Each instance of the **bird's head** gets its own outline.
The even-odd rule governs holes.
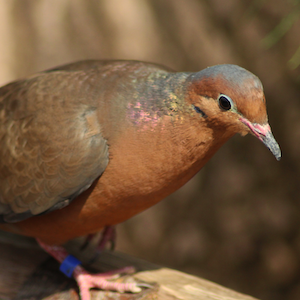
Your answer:
[[[243,135],[250,133],[255,136],[266,145],[278,160],[281,158],[281,152],[278,144],[272,134],[268,121],[265,98],[261,81],[252,73],[236,65],[224,64],[226,65],[218,65],[207,68],[197,73],[192,73],[188,78],[188,95],[187,100],[192,106],[194,110],[207,124],[207,125],[220,130],[223,128],[232,133],[239,133]]]

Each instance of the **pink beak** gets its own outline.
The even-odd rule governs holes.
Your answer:
[[[268,123],[267,123],[263,125],[256,123],[251,123],[250,121],[245,118],[240,118],[240,121],[246,125],[251,131],[254,136],[255,136],[266,145],[266,146],[273,154],[276,158],[278,160],[282,159],[281,158],[281,152],[280,148],[273,135],[271,131],[271,129]]]

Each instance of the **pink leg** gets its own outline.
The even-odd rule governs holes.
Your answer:
[[[112,250],[115,248],[116,232],[115,226],[106,226],[103,231],[101,239],[96,249],[97,252],[99,253],[104,250],[108,242],[110,242],[111,250]]]
[[[77,265],[73,272],[73,276],[77,282],[79,288],[81,300],[89,300],[91,299],[89,290],[92,288],[97,288],[105,290],[109,290],[121,292],[128,292],[137,293],[141,291],[141,287],[150,287],[146,284],[128,283],[119,283],[106,280],[109,279],[115,279],[117,274],[124,273],[130,274],[134,272],[134,267],[126,267],[122,269],[112,271],[104,273],[92,274],[88,273],[81,265]],[[39,240],[37,240],[40,246],[48,253],[61,263],[69,256],[68,252],[64,248],[60,246],[51,246],[44,243]]]
[[[105,248],[108,243],[110,243],[110,250],[114,250],[115,246],[116,234],[115,226],[106,226],[103,230],[101,238],[98,245],[97,246],[96,250],[97,254],[101,253]],[[86,238],[85,242],[84,243],[81,248],[83,250],[86,248],[91,241],[95,235],[96,234],[89,234]]]

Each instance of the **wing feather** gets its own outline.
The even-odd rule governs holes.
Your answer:
[[[76,195],[89,187],[95,179],[103,173],[108,163],[108,146],[106,140],[102,137],[101,128],[97,116],[97,100],[94,96],[93,92],[96,87],[93,80],[83,71],[65,72],[67,71],[59,71],[41,73],[26,80],[18,81],[0,88],[0,217],[2,221],[14,222],[64,205]]]

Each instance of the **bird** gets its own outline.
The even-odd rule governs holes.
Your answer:
[[[0,229],[35,238],[45,250],[61,262],[61,269],[71,268],[68,277],[73,275],[78,283],[82,300],[90,300],[89,289],[93,287],[123,291],[139,292],[142,288],[137,284],[114,283],[106,280],[109,276],[99,279],[98,275],[88,273],[75,258],[69,255],[60,244],[77,237],[96,233],[101,229],[121,223],[155,204],[181,187],[199,171],[225,142],[238,133],[243,136],[249,133],[259,139],[273,154],[278,161],[281,157],[281,151],[269,125],[262,83],[257,76],[237,65],[225,64],[208,67],[198,72],[176,72],[169,68],[152,63],[122,60],[85,60],[53,68],[10,83],[0,88]]]

